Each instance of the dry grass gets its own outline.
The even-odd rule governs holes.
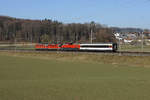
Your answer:
[[[127,45],[121,45],[119,49],[121,50],[119,51],[127,51],[138,52],[150,52],[150,45],[144,45],[143,47],[143,51],[142,50],[142,46],[141,45],[137,46],[135,45],[131,45],[125,44]]]
[[[150,67],[150,60],[149,62],[150,56],[123,56],[107,54],[97,54],[87,53],[89,54],[85,53],[76,53],[68,52],[70,53],[62,52],[0,52],[0,55],[14,56],[21,57],[27,57],[39,59],[52,60],[60,61],[71,62],[80,62],[93,63],[110,64],[117,66],[122,65],[130,66],[145,67]]]

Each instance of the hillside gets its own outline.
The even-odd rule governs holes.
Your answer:
[[[61,22],[50,20],[51,19],[37,20],[21,19],[5,16],[0,16],[0,41],[12,41],[23,42],[21,41],[28,42],[50,42],[54,43],[63,42],[89,42],[91,34],[91,30],[92,31],[93,37],[98,37],[93,40],[96,42],[111,42],[115,41],[114,37],[112,33],[113,33],[112,29],[111,29],[100,24],[94,22],[81,24],[82,23],[75,23],[65,24]]]

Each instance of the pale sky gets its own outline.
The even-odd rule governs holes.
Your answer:
[[[81,22],[81,23],[94,21],[101,24],[105,24],[109,26],[124,27],[146,28],[150,29],[150,0],[1,0],[0,7],[0,15],[2,15],[20,18],[31,19],[45,19],[45,18],[49,19],[56,20],[66,23],[73,23],[73,22],[77,23]]]

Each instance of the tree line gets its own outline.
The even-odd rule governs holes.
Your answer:
[[[15,42],[13,41],[22,42],[31,42],[40,43],[44,42],[55,43],[62,43],[69,42],[80,43],[78,42],[85,43],[90,43],[91,33],[92,35],[93,42],[114,42],[116,41],[114,35],[113,36],[113,31],[112,29],[102,25],[94,22],[86,23],[75,23],[65,24],[61,22],[48,19],[40,20],[39,20],[19,19],[5,16],[0,16],[0,41],[6,41]]]

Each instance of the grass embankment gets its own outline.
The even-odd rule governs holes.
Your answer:
[[[138,52],[150,52],[150,46],[148,45],[146,46],[144,45],[142,50],[142,46],[138,45],[140,46],[132,45],[120,45],[119,51],[120,50],[121,51],[125,51]]]
[[[17,44],[13,43],[0,43],[0,49],[11,50],[15,49],[13,50],[17,49],[18,50],[23,50],[21,49],[26,50],[35,50],[35,43],[15,43]]]
[[[119,56],[99,54],[92,55],[92,54],[68,53],[22,53],[4,52],[0,52],[0,100],[150,100],[150,88],[148,88],[150,84],[150,63],[149,61],[150,57],[137,57]]]

